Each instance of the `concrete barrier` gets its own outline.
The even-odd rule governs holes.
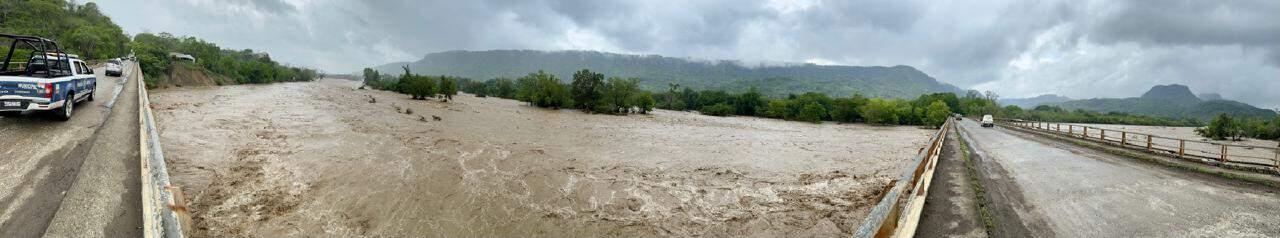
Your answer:
[[[148,238],[163,237],[173,238],[188,236],[184,231],[190,227],[190,219],[180,187],[171,186],[153,115],[140,69],[135,64],[133,74],[138,78],[140,141],[141,191],[143,215],[143,236]]]
[[[910,237],[914,236],[924,205],[940,152],[954,120],[947,120],[930,140],[930,144],[921,150],[913,161],[912,169],[905,171],[898,179],[891,182],[891,186],[887,188],[879,202],[854,233],[854,237],[862,238],[877,237]]]

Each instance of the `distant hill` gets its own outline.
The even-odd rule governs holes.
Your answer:
[[[1027,109],[1036,107],[1036,106],[1069,101],[1074,99],[1054,94],[1047,94],[1029,98],[998,99],[1001,105],[1015,105],[1021,108]]]
[[[1154,87],[1140,97],[1115,99],[1111,98],[1076,100],[1053,104],[1071,110],[1080,109],[1103,112],[1120,112],[1143,115],[1174,118],[1191,118],[1206,122],[1210,120],[1215,116],[1223,113],[1240,117],[1276,117],[1276,111],[1258,108],[1248,104],[1229,100],[1203,100],[1192,93],[1187,86],[1175,84],[1169,85],[1159,85]]]
[[[490,51],[451,51],[427,54],[423,59],[413,62],[387,64],[373,68],[382,73],[397,75],[402,73],[401,66],[408,64],[415,74],[459,76],[479,80],[486,80],[499,77],[516,78],[540,70],[553,74],[565,82],[571,81],[573,71],[587,69],[602,73],[609,77],[634,77],[639,79],[644,90],[661,91],[668,89],[668,83],[675,83],[698,90],[711,89],[731,91],[744,91],[753,86],[766,95],[777,97],[792,93],[819,92],[834,96],[849,96],[856,92],[868,96],[912,98],[925,93],[942,92],[963,92],[959,88],[939,81],[910,66],[895,66],[891,67],[831,66],[808,64],[793,64],[746,66],[737,61],[707,61],[651,55],[632,55],[587,51],[494,50]]]

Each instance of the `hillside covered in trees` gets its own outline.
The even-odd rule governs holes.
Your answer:
[[[239,50],[223,49],[215,44],[192,37],[176,37],[167,33],[154,34],[148,33],[142,33],[135,36],[131,44],[142,70],[146,75],[147,86],[154,87],[167,79],[176,64],[185,64],[202,70],[213,75],[229,78],[233,82],[239,84],[249,84],[296,81],[311,81],[321,76],[314,70],[303,68],[286,66],[272,60],[266,52],[256,52],[249,49]],[[195,63],[173,59],[168,55],[172,52],[187,54],[196,58]]]
[[[129,38],[110,18],[100,12],[97,4],[92,2],[81,4],[60,0],[39,0],[35,1],[17,0],[0,0],[0,32],[11,34],[43,37],[56,41],[63,50],[69,53],[78,55],[85,59],[103,59],[121,57],[127,54]]]
[[[1160,117],[1186,119],[1193,119],[1203,122],[1207,122],[1222,114],[1240,118],[1269,118],[1277,116],[1275,111],[1262,109],[1240,102],[1228,100],[1203,100],[1192,93],[1188,86],[1173,84],[1155,86],[1140,97],[1115,99],[1111,98],[1076,100],[1052,104],[1068,110],[1080,109],[1101,112],[1115,112]]]
[[[753,87],[761,94],[772,97],[784,97],[790,94],[801,94],[809,92],[818,92],[834,96],[845,97],[857,94],[873,97],[903,97],[940,92],[964,92],[955,86],[940,82],[920,71],[909,66],[877,67],[841,66],[828,66],[808,64],[797,64],[750,66],[736,61],[705,61],[650,55],[630,55],[588,51],[565,51],[496,50],[492,51],[452,51],[428,54],[422,59],[415,62],[389,64],[372,68],[377,71],[387,73],[398,73],[401,67],[407,65],[413,72],[430,75],[448,75],[474,79],[517,78],[532,72],[542,71],[555,76],[563,82],[568,82],[574,72],[585,68],[603,74],[624,78],[636,78],[639,88],[651,91],[665,90],[672,84],[697,90],[721,90],[729,92],[742,93]]]
[[[1054,94],[1045,94],[1039,96],[1027,98],[1003,98],[999,99],[999,103],[1003,105],[1012,105],[1024,108],[1033,108],[1037,106],[1064,102],[1074,100],[1067,97]]]

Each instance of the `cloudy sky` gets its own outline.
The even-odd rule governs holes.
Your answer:
[[[995,91],[1003,97],[1027,97],[1051,93],[1077,98],[1137,96],[1155,84],[1188,84],[1196,93],[1214,93],[1267,108],[1280,108],[1280,0],[1214,1],[1170,0],[1071,0],[1057,1],[983,0],[961,1],[913,0],[874,1],[858,0],[821,1],[735,0],[659,1],[621,0],[489,0],[457,1],[407,0],[112,0],[95,2],[129,33],[165,32],[202,38],[226,47],[265,50],[279,61],[334,72],[352,72],[367,66],[418,59],[426,53],[453,50],[524,49],[551,50],[589,50],[708,59],[854,65],[912,65],[942,81],[964,88]]]

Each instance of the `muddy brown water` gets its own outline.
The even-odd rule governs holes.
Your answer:
[[[908,127],[877,127],[862,125],[815,124],[746,117],[714,117],[660,110],[648,115],[614,116],[530,107],[516,101],[458,95],[453,102],[415,101],[394,93],[357,89],[357,81],[323,80],[310,83],[175,88],[151,92],[172,179],[189,196],[199,236],[557,236],[848,236],[863,219],[889,178],[899,175],[933,131]]]

